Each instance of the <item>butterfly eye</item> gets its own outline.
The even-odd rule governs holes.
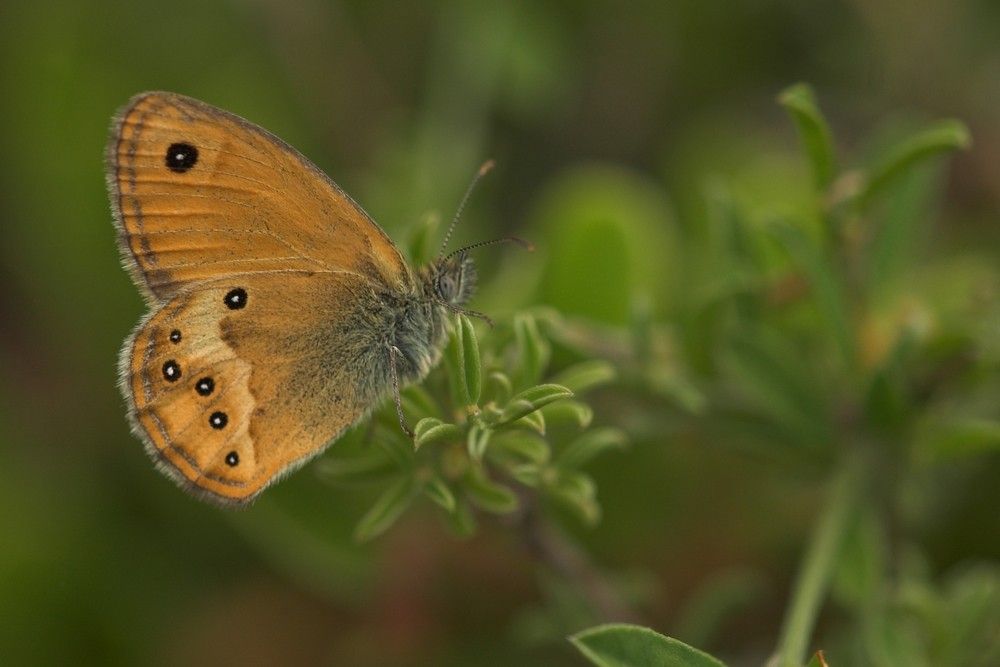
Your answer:
[[[245,290],[241,288],[236,288],[229,291],[224,298],[224,302],[229,309],[232,310],[241,309],[245,307],[247,302],[247,294]]]
[[[181,377],[181,369],[175,360],[169,360],[162,366],[162,372],[165,380],[169,382],[173,382],[177,380]]]
[[[226,455],[225,460],[226,464],[231,467],[235,467],[239,462],[239,456],[235,451],[231,451]]]
[[[173,143],[167,150],[165,158],[166,166],[173,171],[178,173],[182,173],[187,171],[194,166],[198,158],[198,150],[193,146],[186,143]]]
[[[454,291],[453,281],[450,275],[446,274],[443,274],[438,278],[437,289],[439,296],[447,300],[450,300]]]
[[[228,422],[228,417],[224,412],[216,411],[209,416],[209,423],[213,429],[220,430],[225,427]]]
[[[179,343],[181,340],[181,334],[180,330],[174,329],[169,336],[169,340],[173,343]]]

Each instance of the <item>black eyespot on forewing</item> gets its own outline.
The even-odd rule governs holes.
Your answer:
[[[175,329],[170,332],[169,339],[172,343],[179,343],[182,337],[181,330]]]
[[[170,382],[174,382],[181,377],[181,369],[179,365],[175,360],[172,359],[167,361],[163,364],[162,371],[164,379]]]
[[[194,385],[197,393],[202,396],[208,396],[214,391],[214,380],[210,377],[203,377]]]
[[[209,418],[209,424],[213,429],[220,430],[226,426],[228,422],[228,417],[224,412],[216,411],[211,414]]]
[[[179,173],[184,173],[193,167],[196,163],[198,159],[198,151],[193,145],[186,143],[173,143],[168,147],[165,157],[166,166],[173,171]]]
[[[226,455],[225,460],[226,464],[231,467],[235,467],[239,462],[239,457],[236,451],[231,451]]]
[[[246,291],[242,288],[234,288],[228,292],[224,298],[225,305],[231,310],[243,309],[246,306],[248,297]]]

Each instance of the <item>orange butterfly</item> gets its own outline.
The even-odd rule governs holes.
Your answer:
[[[246,504],[271,483],[311,459],[392,391],[404,430],[398,387],[422,379],[442,355],[448,311],[472,312],[461,309],[475,288],[475,270],[466,250],[502,239],[460,249],[414,272],[384,231],[342,190],[301,154],[267,131],[239,117],[199,101],[173,93],[155,92],[136,95],[115,118],[107,151],[108,184],[123,261],[151,308],[124,345],[120,357],[120,381],[133,429],[162,470],[189,491],[224,504]]]

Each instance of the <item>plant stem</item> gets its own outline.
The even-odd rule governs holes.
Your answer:
[[[792,592],[792,600],[787,611],[778,645],[775,663],[781,667],[800,667],[804,664],[808,645],[820,607],[825,596],[846,533],[861,501],[865,467],[861,457],[853,453],[849,455],[832,481],[826,508],[813,533]]]
[[[522,507],[519,524],[526,546],[535,557],[559,576],[577,585],[595,613],[600,617],[601,622],[620,622],[641,623],[638,614],[623,600],[621,595],[594,564],[586,553],[545,517],[540,514],[530,493],[521,493]]]

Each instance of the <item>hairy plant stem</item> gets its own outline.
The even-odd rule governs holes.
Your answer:
[[[585,551],[576,544],[539,511],[536,500],[529,491],[520,492],[522,507],[518,520],[518,526],[527,549],[541,563],[550,569],[558,576],[574,584],[581,591],[592,610],[602,622],[618,622],[641,623],[639,615],[623,600],[621,595],[592,561]]]
[[[861,503],[866,485],[867,461],[857,453],[852,452],[847,455],[832,480],[825,509],[812,535],[792,592],[792,599],[785,617],[775,657],[770,663],[783,667],[800,667],[804,664],[809,642],[819,610],[826,594],[845,535]]]

